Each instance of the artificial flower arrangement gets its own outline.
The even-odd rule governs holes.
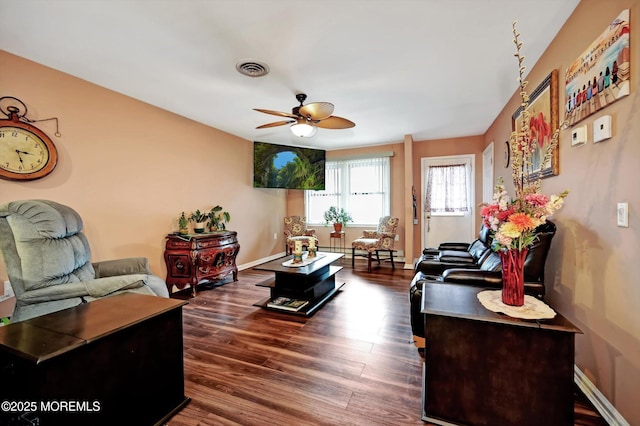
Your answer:
[[[535,241],[536,237],[534,232],[537,227],[545,223],[548,217],[563,206],[564,198],[568,195],[568,191],[549,197],[536,191],[525,190],[513,200],[505,189],[501,178],[499,178],[495,190],[492,203],[483,205],[481,211],[484,224],[494,232],[494,241],[493,246],[494,250],[513,249],[522,250],[532,245]]]
[[[540,173],[533,171],[532,154],[536,148],[537,142],[532,136],[530,124],[532,119],[527,109],[529,102],[529,97],[526,91],[527,82],[523,78],[524,72],[526,68],[523,64],[524,58],[520,53],[522,43],[518,41],[519,34],[516,29],[517,22],[513,22],[514,42],[516,46],[516,51],[515,55],[518,60],[519,72],[520,95],[522,100],[521,131],[512,133],[509,142],[512,160],[512,173],[516,196],[512,199],[506,191],[501,178],[498,179],[492,202],[481,205],[481,213],[484,224],[494,232],[494,250],[509,249],[515,249],[522,250],[532,245],[535,240],[535,228],[544,223],[548,217],[561,208],[568,191],[548,197],[540,192]],[[556,129],[546,150],[541,164],[546,164],[551,158],[553,150],[558,142],[559,129]]]
[[[503,302],[511,305],[522,306],[524,298],[523,265],[528,249],[536,240],[535,228],[545,223],[548,217],[561,208],[568,191],[549,197],[541,193],[540,173],[533,170],[532,155],[538,147],[538,141],[532,135],[531,125],[533,120],[528,111],[529,97],[526,91],[527,82],[523,77],[526,68],[523,64],[524,58],[520,53],[522,43],[518,41],[519,34],[514,21],[513,26],[514,42],[516,46],[515,56],[518,60],[520,93],[522,101],[521,128],[520,132],[514,131],[511,135],[509,143],[512,161],[512,172],[515,194],[513,198],[508,194],[501,178],[498,179],[492,202],[481,204],[481,214],[484,224],[491,229],[493,236],[492,248],[500,254],[503,268]],[[552,153],[558,142],[559,129],[556,129],[546,150],[541,164],[545,164],[551,160]],[[520,280],[517,297],[504,295],[508,281]],[[518,274],[519,278],[511,275]]]

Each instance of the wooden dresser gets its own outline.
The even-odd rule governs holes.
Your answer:
[[[180,235],[171,234],[167,236],[164,255],[167,271],[166,283],[170,294],[172,294],[174,286],[180,290],[190,286],[195,297],[197,285],[206,282],[213,282],[222,280],[230,274],[234,275],[232,280],[237,281],[238,269],[236,263],[236,257],[240,248],[237,238],[237,233],[232,231],[216,231],[211,233]]]
[[[89,425],[161,425],[189,402],[184,385],[182,307],[188,302],[134,293],[122,293],[38,317],[0,327],[0,400],[4,404],[0,413],[0,425],[80,426]]]

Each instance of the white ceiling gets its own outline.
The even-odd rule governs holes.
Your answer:
[[[408,133],[415,141],[483,134],[517,88],[517,66],[511,23],[517,19],[527,66],[531,69],[580,0],[183,0],[0,0],[0,49],[31,60],[249,140],[333,149],[403,141]],[[315,137],[302,140],[291,135],[286,125],[257,131],[254,127],[283,119],[254,111],[253,107],[288,112],[298,104],[294,95],[299,91],[308,94],[306,103],[321,101],[334,103],[334,114],[356,122],[356,127],[342,130],[319,129]],[[244,59],[258,60],[270,66],[270,74],[261,78],[246,77],[237,72],[234,65]],[[18,93],[4,93],[0,95],[20,97]]]

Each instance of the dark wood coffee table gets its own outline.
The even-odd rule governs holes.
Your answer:
[[[284,263],[292,259],[293,255],[280,258],[254,267],[255,270],[270,271],[275,273],[274,279],[257,285],[270,288],[270,297],[253,305],[269,309],[274,309],[267,306],[271,300],[280,297],[309,301],[310,302],[299,311],[286,311],[275,309],[279,312],[289,313],[297,315],[309,316],[313,314],[336,294],[345,283],[336,285],[335,274],[343,268],[331,264],[345,255],[342,253],[318,252],[318,259],[312,263],[299,267],[283,266]]]

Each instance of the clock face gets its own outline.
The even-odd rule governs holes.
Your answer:
[[[28,180],[37,179],[48,174],[55,168],[57,157],[55,147],[48,137],[36,128],[30,129],[28,124],[10,125],[0,125],[0,177],[15,180]]]

